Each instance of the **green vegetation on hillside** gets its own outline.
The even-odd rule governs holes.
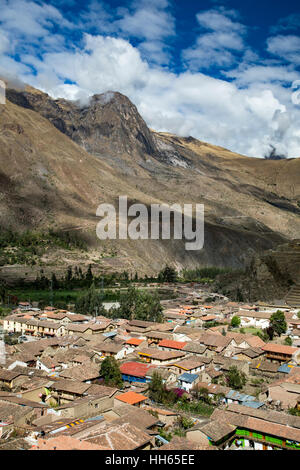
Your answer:
[[[0,266],[7,265],[18,264],[33,265],[38,264],[40,257],[50,248],[60,248],[68,250],[78,249],[79,250],[86,250],[87,248],[85,243],[77,234],[70,231],[56,231],[50,230],[46,232],[31,231],[27,230],[23,232],[19,232],[8,229],[0,229]]]
[[[194,269],[186,269],[182,270],[181,274],[181,278],[186,282],[210,282],[216,279],[218,275],[232,272],[232,268],[223,268],[212,266],[206,267],[201,267]]]

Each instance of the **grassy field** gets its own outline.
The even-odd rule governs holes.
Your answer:
[[[54,290],[51,294],[50,290],[19,289],[15,288],[17,289],[12,289],[8,292],[10,296],[16,296],[18,299],[18,301],[43,302],[49,304],[53,303],[54,307],[58,303],[62,302],[69,303],[75,303],[80,296],[85,293],[87,289],[69,290]],[[103,289],[103,301],[118,301],[121,295],[118,291],[114,292],[108,289]]]
[[[17,297],[18,301],[41,302],[44,304],[56,306],[62,303],[68,304],[72,304],[76,303],[77,299],[88,290],[87,288],[67,290],[63,289],[53,290],[52,293],[49,289],[39,290],[31,288],[13,288],[8,291],[10,298]],[[107,288],[102,289],[102,296],[103,302],[115,302],[119,301],[123,294],[126,292],[127,288],[119,288],[115,289]],[[157,289],[157,291],[161,300],[168,298],[172,298],[172,292],[170,291],[161,290]],[[143,286],[139,289],[143,290]],[[100,294],[100,289],[98,291]],[[150,289],[154,291],[155,289]]]
[[[263,331],[259,328],[251,327],[243,327],[245,328],[241,328],[242,332],[246,333],[247,334],[251,334],[253,335],[258,334],[256,333]]]

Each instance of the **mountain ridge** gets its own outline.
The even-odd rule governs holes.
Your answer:
[[[16,229],[50,227],[55,229],[77,227],[87,239],[93,253],[106,244],[119,252],[119,259],[127,259],[126,263],[121,262],[119,267],[149,273],[157,272],[164,264],[171,263],[179,268],[209,265],[243,267],[252,255],[290,239],[297,238],[300,228],[300,159],[292,159],[272,161],[243,156],[190,137],[182,137],[150,130],[129,99],[117,92],[108,92],[92,98],[88,106],[82,107],[66,100],[54,100],[44,93],[30,88],[23,90],[7,89],[7,103],[0,112],[1,210],[0,220],[2,227],[11,226]],[[205,248],[200,252],[185,252],[184,241],[147,240],[109,241],[105,244],[96,239],[95,232],[97,222],[96,209],[101,202],[116,202],[118,196],[127,194],[130,201],[140,201],[148,206],[152,203],[205,203]],[[103,261],[99,266],[107,267]]]

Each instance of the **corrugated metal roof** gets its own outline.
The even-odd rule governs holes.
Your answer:
[[[184,373],[182,375],[178,377],[178,381],[179,380],[190,383],[194,382],[198,377],[198,374],[194,374]]]

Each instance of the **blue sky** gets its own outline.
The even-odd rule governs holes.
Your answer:
[[[123,92],[134,102],[149,126],[157,130],[167,131],[186,136],[191,135],[204,141],[223,146],[246,155],[262,157],[275,148],[278,154],[290,157],[300,156],[300,97],[297,93],[300,88],[300,7],[293,1],[265,1],[208,0],[195,2],[191,0],[132,0],[128,1],[110,0],[105,1],[53,0],[46,2],[35,0],[0,0],[0,75],[15,82],[20,81],[38,87],[52,96],[78,100],[85,105],[91,95],[111,90]]]

